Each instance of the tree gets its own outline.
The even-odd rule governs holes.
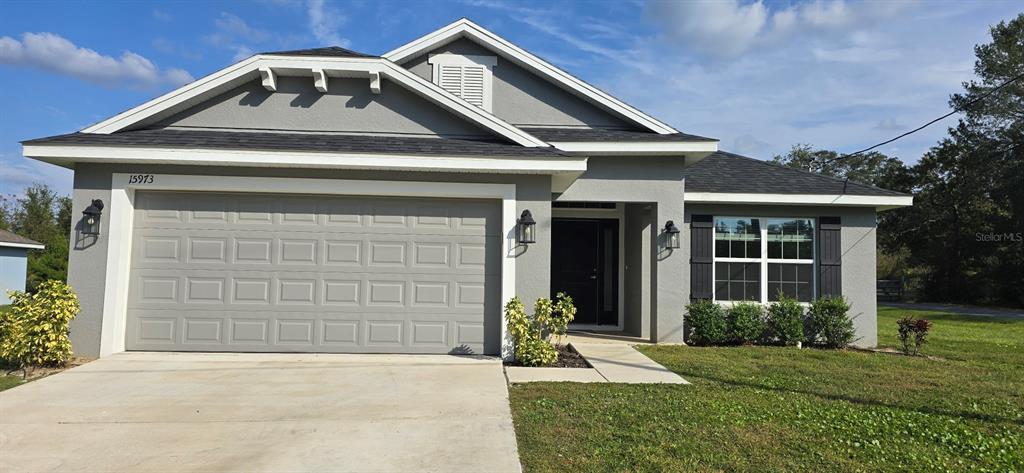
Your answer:
[[[28,254],[28,268],[27,289],[31,291],[44,281],[51,279],[66,280],[72,210],[70,197],[58,195],[46,185],[37,183],[26,188],[23,196],[15,199],[5,199],[0,208],[0,225],[20,235],[45,244],[46,248],[42,250],[30,250]]]

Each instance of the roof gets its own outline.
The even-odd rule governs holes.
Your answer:
[[[267,55],[292,56],[311,56],[334,57],[362,57],[377,58],[378,56],[361,53],[337,46],[324,47],[305,49],[269,52],[263,52],[258,54]]]
[[[302,151],[348,153],[372,153],[437,156],[456,156],[561,157],[568,156],[552,147],[526,147],[494,141],[463,139],[400,137],[393,136],[264,132],[247,132],[171,129],[151,129],[104,134],[94,133],[73,133],[23,141],[23,145],[66,145],[89,146],[234,149],[243,150]]]
[[[40,249],[44,248],[44,245],[35,241],[21,236],[9,231],[0,229],[0,247],[19,247],[35,249]]]
[[[532,135],[549,142],[691,142],[695,141],[706,142],[718,141],[717,139],[682,133],[660,134],[648,131],[606,129],[592,128],[555,128],[523,127],[522,129]]]
[[[810,194],[880,196],[905,197],[907,194],[880,188],[869,185],[783,166],[722,151],[715,152],[684,170],[685,192],[764,194]]]

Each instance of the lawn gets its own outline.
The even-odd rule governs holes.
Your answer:
[[[950,314],[881,308],[879,315],[880,345],[895,346],[895,321],[907,312],[934,320],[933,336],[925,351],[939,360],[862,352],[768,347],[699,348],[679,346],[642,347],[642,352],[694,383],[688,386],[549,383],[533,383],[509,388],[521,458],[527,471],[678,471],[707,470],[745,471],[812,470],[836,471],[959,470],[1024,471],[1024,321],[971,318]]]

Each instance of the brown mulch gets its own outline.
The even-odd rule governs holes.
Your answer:
[[[80,366],[96,359],[95,358],[81,357],[74,357],[63,365],[55,366],[47,366],[29,367],[24,370],[20,369],[12,369],[7,366],[1,366],[0,374],[6,374],[16,376],[22,376],[24,380],[29,381],[43,378],[50,375],[55,374],[74,367]]]
[[[543,367],[564,368],[591,368],[584,358],[569,345],[565,344],[554,344],[559,356],[557,360],[554,364]],[[508,366],[523,366],[516,361],[504,363]]]

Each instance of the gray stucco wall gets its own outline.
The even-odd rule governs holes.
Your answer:
[[[683,322],[682,313],[688,294],[679,283],[685,280],[688,269],[687,255],[665,248],[661,229],[667,220],[681,221],[683,214],[683,177],[684,159],[680,157],[591,157],[588,162],[588,170],[555,200],[564,201],[597,201],[647,204],[650,214],[639,222],[626,222],[627,229],[637,230],[645,221],[650,228],[647,232],[639,231],[627,233],[626,245],[643,245],[643,239],[650,239],[646,257],[651,258],[649,284],[640,284],[641,292],[627,296],[626,306],[641,307],[640,318],[649,317],[649,324],[651,340],[662,342],[683,342]],[[644,312],[642,302],[638,305],[637,301],[650,300],[649,316]],[[639,314],[626,313],[625,321]],[[627,279],[636,275],[627,270]],[[638,214],[634,206],[633,217],[640,218]],[[627,257],[632,250],[626,249]]]
[[[252,81],[157,123],[155,127],[167,126],[297,131],[384,133],[420,135],[464,136],[468,137],[491,136],[488,132],[448,112],[394,83],[384,80],[381,94],[371,94],[368,79],[342,78],[329,78],[327,93],[321,93],[314,88],[312,77],[279,77],[277,92],[267,91],[258,80]]]
[[[499,56],[493,71],[493,114],[515,125],[539,125],[617,127],[632,128],[630,124]],[[427,80],[432,80],[432,67],[428,62],[429,54],[446,53],[469,55],[497,56],[496,54],[468,39],[463,38],[406,61],[403,66]]]
[[[874,208],[823,207],[813,206],[724,205],[696,204],[692,203],[686,205],[685,224],[680,227],[682,233],[681,252],[685,253],[684,259],[689,260],[689,224],[691,215],[705,215],[747,217],[808,217],[839,216],[842,220],[841,240],[842,248],[842,293],[851,304],[851,311],[858,338],[855,344],[859,346],[872,347],[877,345],[876,264],[876,215]],[[681,286],[689,300],[689,271],[687,271],[685,280],[681,281]]]
[[[527,208],[538,222],[537,242],[526,248],[518,248],[516,263],[516,294],[530,305],[539,297],[548,297],[550,289],[551,211],[550,177],[541,175],[496,175],[474,174],[320,170],[310,169],[275,169],[187,166],[78,164],[75,171],[73,198],[73,215],[77,215],[94,199],[98,198],[110,205],[110,186],[113,173],[133,173],[311,178],[484,183],[507,183],[517,185],[517,215]],[[72,248],[69,258],[69,282],[79,294],[82,312],[71,323],[71,340],[75,353],[80,356],[97,356],[99,351],[108,237],[108,219],[101,219],[101,236],[95,241],[79,241],[74,231],[71,240]]]
[[[650,287],[653,259],[651,249],[653,227],[650,215],[652,205],[644,203],[629,203],[625,205],[624,219],[625,257],[624,320],[624,331],[635,336],[649,339],[651,335],[651,326],[650,321],[652,305],[651,291],[644,289]]]
[[[26,283],[27,257],[28,250],[24,248],[4,247],[0,246],[0,305],[8,304],[10,301],[6,291],[24,291]]]

